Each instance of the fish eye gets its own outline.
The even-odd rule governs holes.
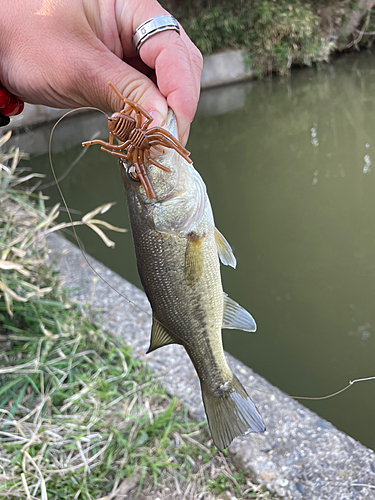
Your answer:
[[[140,181],[136,172],[134,165],[133,165],[129,167],[125,167],[125,170],[126,176],[130,181],[139,183]]]

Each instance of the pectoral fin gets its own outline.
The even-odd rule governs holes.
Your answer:
[[[198,282],[202,275],[203,269],[203,260],[204,260],[202,248],[202,243],[205,235],[199,237],[196,233],[192,232],[187,235],[187,243],[185,255],[185,280],[188,286],[192,287]]]
[[[219,257],[222,263],[231,267],[236,268],[236,259],[231,248],[229,244],[223,235],[219,231],[215,226],[215,240],[218,251]]]
[[[244,309],[237,303],[228,297],[228,295],[224,293],[224,306],[223,329],[235,329],[252,332],[255,332],[257,328],[255,321],[249,312]]]
[[[152,327],[151,336],[150,346],[147,353],[149,353],[161,347],[175,343],[175,341],[161,324],[153,317],[153,323]]]

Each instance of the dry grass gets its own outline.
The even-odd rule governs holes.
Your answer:
[[[226,457],[214,449],[204,426],[191,421],[185,408],[174,398],[167,396],[155,377],[150,375],[146,367],[132,358],[129,348],[94,324],[89,309],[73,303],[66,289],[62,288],[53,269],[46,265],[47,249],[44,238],[47,233],[66,226],[56,224],[59,206],[46,210],[44,196],[31,187],[18,189],[39,177],[16,167],[21,154],[15,150],[6,153],[0,152],[0,429],[0,497],[49,500],[88,499],[204,499],[271,498],[269,493],[254,485],[246,475],[237,471]],[[75,224],[91,225],[98,234],[98,226],[118,230],[93,217],[108,208],[108,204],[88,214]],[[107,245],[112,243],[99,229],[99,234]]]

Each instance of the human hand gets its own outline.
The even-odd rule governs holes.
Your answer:
[[[9,91],[27,102],[65,108],[74,108],[82,106],[95,106],[112,112],[120,109],[121,103],[109,87],[107,82],[112,81],[126,97],[140,104],[154,117],[153,125],[162,125],[166,117],[168,105],[174,110],[177,118],[180,140],[185,144],[188,136],[190,124],[194,116],[199,96],[202,59],[200,53],[181,28],[181,36],[174,31],[166,31],[153,36],[142,45],[138,56],[132,42],[132,35],[136,28],[149,18],[167,13],[156,0],[13,0],[3,9],[0,21],[0,80]]]
[[[0,84],[0,127],[4,126],[9,124],[10,120],[9,116],[13,116],[21,113],[24,107],[24,102],[22,101],[12,94]]]

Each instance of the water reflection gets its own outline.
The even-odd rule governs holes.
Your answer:
[[[363,168],[363,173],[367,173],[371,171],[371,161],[370,156],[369,154],[365,154],[364,158],[365,164]],[[370,146],[367,142],[365,146],[368,150],[370,147]]]
[[[337,60],[334,65],[320,70],[303,70],[294,72],[290,80],[276,80],[216,89],[203,95],[188,145],[196,167],[206,182],[212,202],[217,225],[231,244],[238,261],[238,270],[222,269],[225,291],[254,315],[259,327],[258,333],[224,332],[225,348],[289,394],[319,396],[338,390],[350,380],[375,375],[375,337],[372,333],[375,317],[373,302],[375,287],[375,178],[371,169],[375,124],[375,60],[371,53]],[[82,162],[62,183],[69,205],[84,212],[100,204],[117,199],[118,203],[108,220],[115,224],[128,227],[122,189],[113,159],[91,148]],[[374,382],[365,382],[330,400],[303,403],[368,446],[375,447],[373,424],[375,412]],[[81,233],[88,251],[138,285],[130,235],[113,235],[118,247],[112,252],[103,248],[94,235]],[[78,146],[54,157],[59,172],[69,165],[79,151]],[[39,158],[34,164],[39,171],[45,159]]]
[[[278,81],[253,87],[248,95],[245,109],[230,113],[217,119],[200,117],[193,130],[200,138],[191,147],[212,196],[215,214],[221,229],[235,248],[239,264],[237,272],[223,271],[227,292],[251,310],[258,322],[259,332],[253,337],[225,332],[225,347],[289,393],[305,395],[322,395],[341,387],[353,378],[374,374],[375,343],[369,326],[374,324],[375,206],[375,182],[371,172],[371,152],[374,140],[375,120],[374,110],[375,66],[372,55],[363,54],[353,67],[351,58],[338,61],[334,67],[320,72],[304,71],[294,73],[289,83]],[[372,424],[375,412],[374,386],[369,385],[323,403],[306,403],[313,409],[370,446],[375,446]]]
[[[366,323],[363,325],[359,325],[355,331],[351,330],[350,330],[348,334],[352,336],[356,336],[360,338],[362,340],[367,340],[371,338],[371,327],[370,323]],[[353,319],[353,323],[355,321],[354,317]]]

